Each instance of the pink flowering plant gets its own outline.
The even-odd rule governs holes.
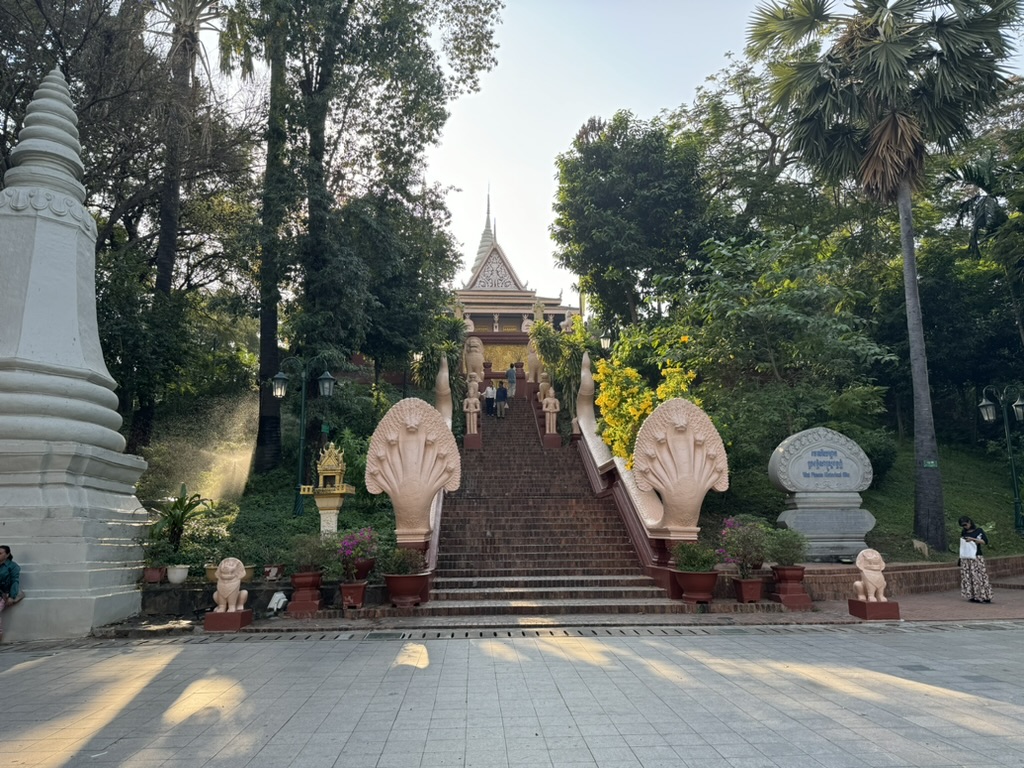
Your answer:
[[[342,566],[344,581],[349,582],[355,581],[357,561],[376,557],[378,550],[378,534],[370,527],[363,528],[345,533],[338,540],[338,557]]]
[[[725,519],[723,528],[720,534],[720,547],[717,551],[723,562],[736,565],[741,579],[750,578],[753,571],[761,567],[766,557],[772,531],[763,521],[730,517]]]

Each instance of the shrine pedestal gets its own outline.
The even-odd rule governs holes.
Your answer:
[[[855,599],[848,599],[849,614],[861,619],[869,621],[890,620],[900,620],[899,603],[894,601],[880,602],[871,602]]]
[[[294,618],[308,618],[320,610],[322,605],[321,593],[319,587],[315,589],[295,589],[293,593],[292,597],[287,606],[287,613]]]
[[[253,622],[253,612],[250,608],[241,611],[231,612],[209,612],[205,614],[204,627],[205,632],[236,632]]]
[[[463,447],[468,450],[478,450],[483,448],[482,433],[478,432],[474,434],[465,434],[464,436]]]

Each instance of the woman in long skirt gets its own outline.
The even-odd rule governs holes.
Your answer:
[[[972,602],[990,603],[992,598],[992,592],[982,552],[982,544],[989,545],[986,534],[981,528],[977,527],[970,517],[964,516],[959,518],[959,523],[962,531],[961,538],[976,545],[976,556],[972,558],[961,557],[960,561],[961,581],[961,596]]]

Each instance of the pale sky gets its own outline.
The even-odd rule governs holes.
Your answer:
[[[693,100],[696,88],[726,64],[726,52],[742,55],[748,21],[759,0],[508,0],[498,31],[497,67],[482,77],[480,90],[453,103],[441,146],[429,152],[429,180],[457,188],[448,194],[453,234],[462,246],[463,268],[455,280],[458,288],[467,280],[485,222],[488,185],[497,238],[521,279],[543,296],[563,295],[565,302],[578,305],[571,275],[555,266],[549,231],[556,188],[555,155],[567,150],[580,126],[591,116],[607,117],[625,108],[644,120]]]
[[[429,152],[429,179],[454,188],[447,200],[452,216],[452,232],[463,248],[463,268],[455,280],[459,288],[467,280],[485,222],[488,185],[497,238],[519,276],[541,295],[556,296],[564,290],[564,300],[578,306],[572,275],[555,267],[549,230],[556,187],[555,155],[567,150],[580,126],[591,116],[607,117],[624,108],[645,119],[692,101],[696,88],[726,64],[725,52],[742,53],[747,21],[758,0],[507,0],[497,32],[497,67],[482,76],[480,90],[453,103],[441,146]]]

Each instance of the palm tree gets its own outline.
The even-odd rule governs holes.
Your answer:
[[[782,0],[759,5],[748,30],[749,53],[770,60],[773,104],[794,117],[790,143],[807,164],[832,180],[855,179],[868,194],[884,203],[896,203],[899,215],[914,406],[915,482],[915,535],[937,549],[946,550],[947,540],[918,286],[911,194],[922,179],[928,153],[949,150],[970,136],[972,124],[998,101],[1009,81],[1002,64],[1013,50],[1006,33],[1020,15],[1020,0],[851,0],[852,13],[834,13],[832,0]]]

